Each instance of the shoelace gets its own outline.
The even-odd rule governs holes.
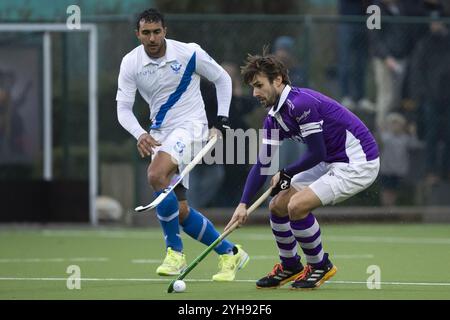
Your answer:
[[[172,252],[171,251],[166,257],[163,263],[166,264],[172,265],[177,264],[179,259],[178,258],[176,253]]]
[[[312,268],[308,263],[304,268],[303,272],[297,277],[293,280],[296,281],[303,280],[307,278],[312,271]]]
[[[219,269],[225,269],[230,270],[234,269],[234,265],[233,256],[229,255],[223,255],[220,257],[219,264]]]
[[[272,270],[268,275],[269,276],[275,276],[278,271],[284,272],[282,271],[284,271],[283,267],[281,263],[277,263],[277,265],[276,263]]]

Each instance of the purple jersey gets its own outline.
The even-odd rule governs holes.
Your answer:
[[[273,146],[280,145],[283,139],[291,139],[308,144],[308,150],[294,163],[285,168],[285,173],[291,176],[311,168],[323,161],[328,162],[361,163],[377,159],[379,155],[376,141],[368,129],[359,118],[334,100],[320,93],[310,89],[293,87],[287,85],[281,93],[278,104],[270,110],[264,122],[264,131],[263,144],[266,145],[267,154],[271,159]],[[259,157],[257,162],[252,168],[247,178],[241,202],[248,204],[250,200],[263,185],[267,177],[261,173],[261,168],[271,163],[262,164]]]
[[[370,161],[378,158],[379,154],[377,144],[369,130],[358,117],[334,100],[316,91],[309,89],[286,86],[282,93],[278,104],[271,109],[264,122],[265,136],[262,143],[276,145],[285,139],[291,139],[303,142],[305,137],[322,131],[326,149],[326,155],[325,162],[339,162],[354,163]],[[272,137],[270,129],[279,129],[278,133],[279,137]]]

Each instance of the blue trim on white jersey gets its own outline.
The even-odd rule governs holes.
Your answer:
[[[175,91],[170,95],[168,99],[160,108],[155,118],[155,123],[149,128],[153,129],[157,129],[161,127],[162,122],[170,108],[180,99],[182,95],[187,89],[191,81],[193,72],[195,71],[196,65],[196,53],[194,52],[187,65],[185,71],[179,84]]]

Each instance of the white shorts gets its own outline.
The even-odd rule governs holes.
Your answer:
[[[209,132],[207,124],[192,122],[185,122],[182,126],[169,130],[151,130],[150,135],[155,139],[161,143],[161,146],[154,148],[154,152],[152,160],[158,151],[163,151],[171,155],[172,160],[178,167],[179,172],[182,172],[186,165],[189,164],[193,157],[202,149],[204,144],[207,140]],[[187,190],[189,187],[189,173],[183,179],[182,184]]]
[[[378,175],[380,164],[379,158],[374,160],[362,163],[344,163],[340,162],[332,163],[328,163],[322,162],[310,169],[296,175],[291,179],[291,184],[295,189],[300,190],[307,186],[311,188],[321,201],[322,205],[335,204],[343,201],[351,197],[369,187],[375,180]]]

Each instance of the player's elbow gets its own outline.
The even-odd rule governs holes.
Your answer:
[[[322,148],[318,148],[316,152],[316,156],[318,160],[323,161],[326,159],[327,154],[325,145],[324,145],[322,146],[320,147]]]
[[[227,87],[231,88],[232,83],[232,79],[230,75],[223,69],[221,73],[215,82],[216,87],[218,85],[228,86]]]

